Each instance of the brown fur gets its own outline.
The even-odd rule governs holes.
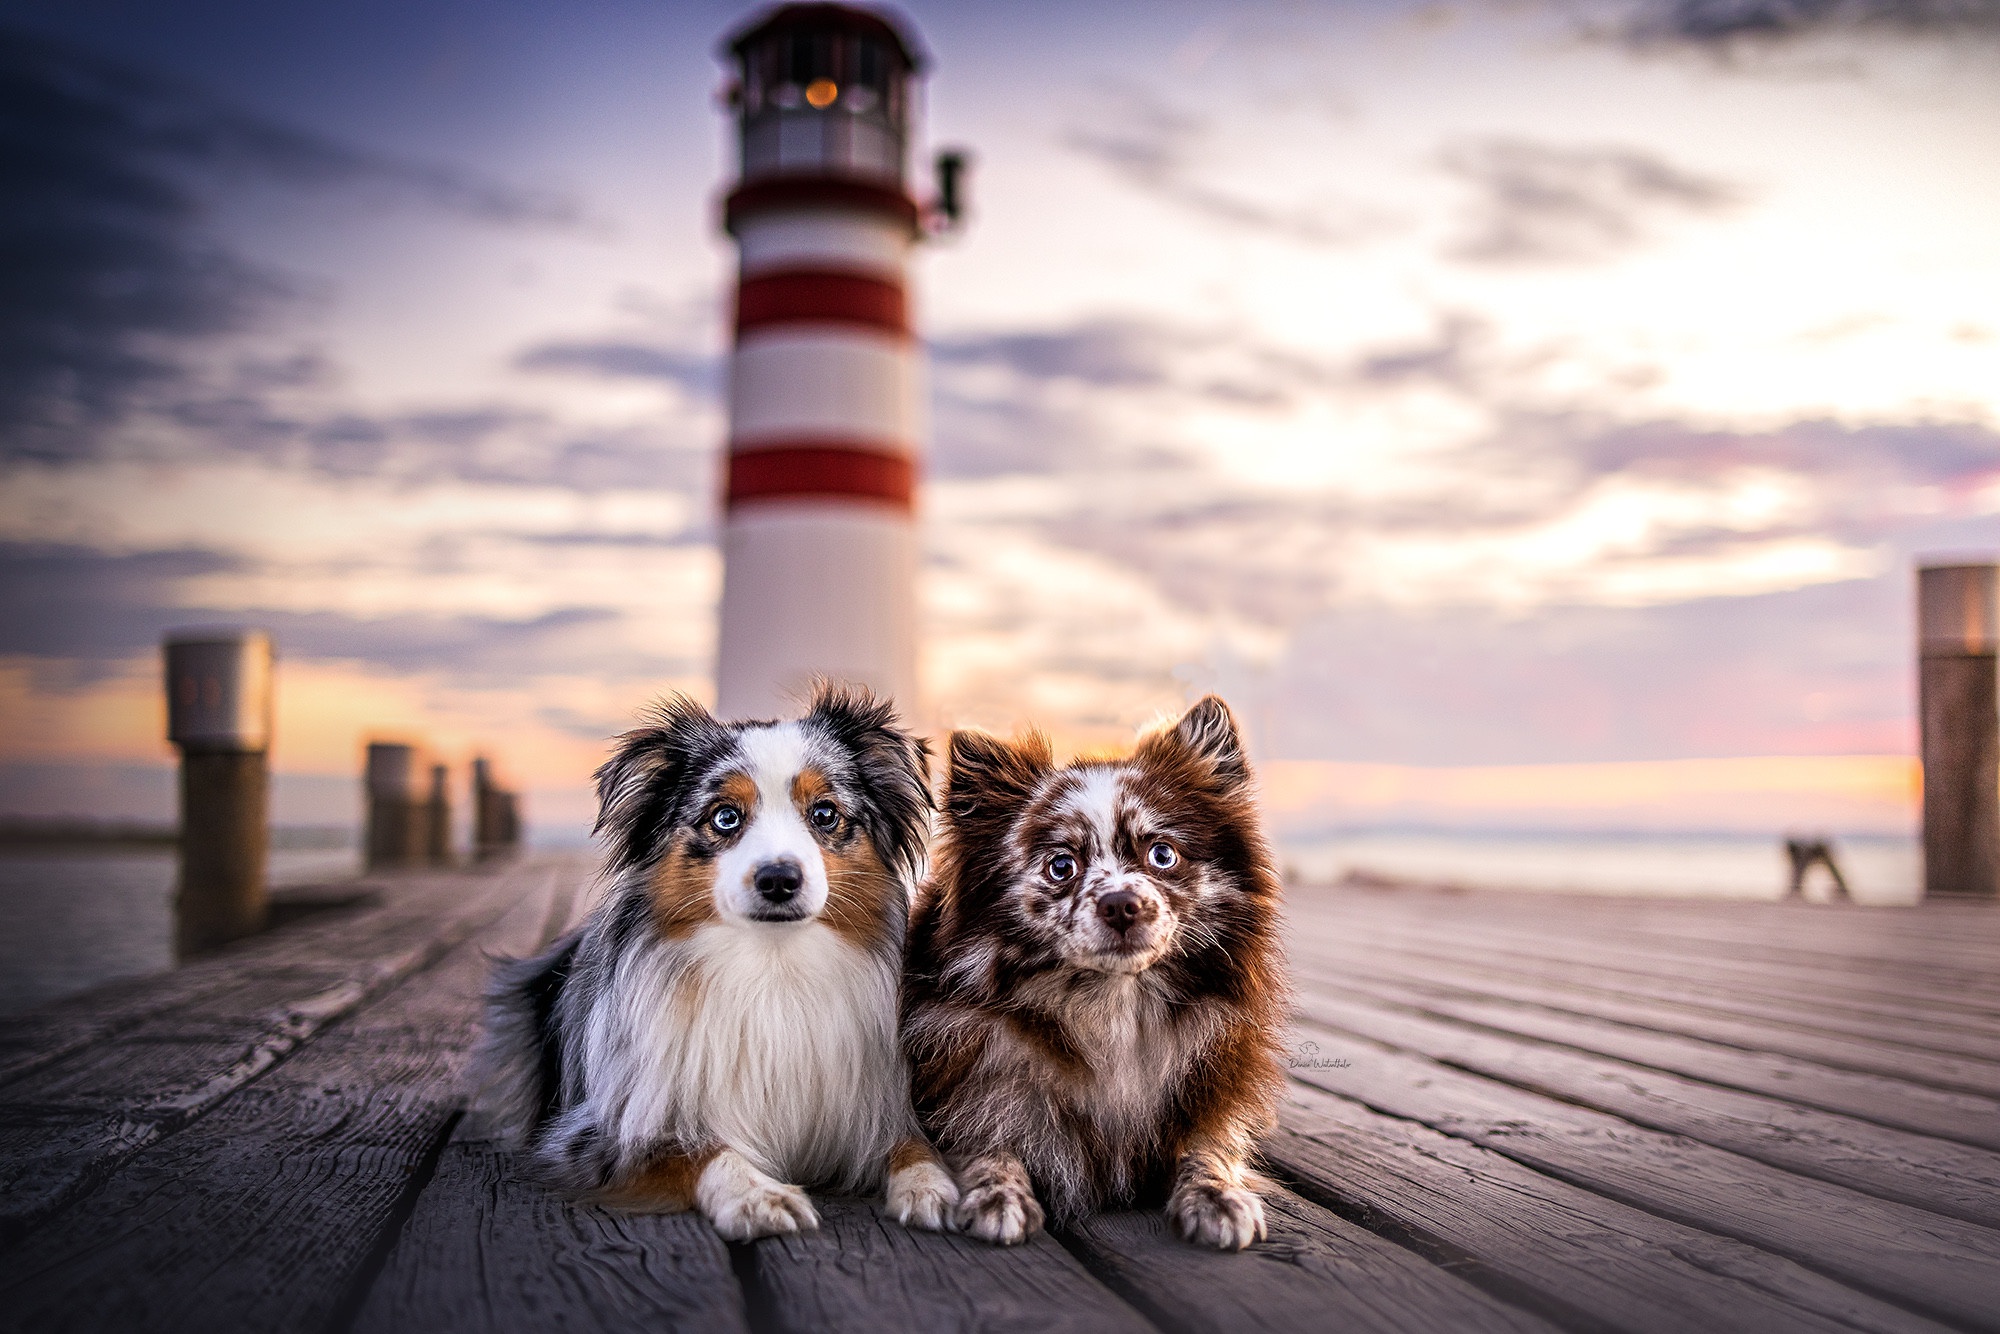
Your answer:
[[[893,950],[898,914],[892,910],[891,900],[908,894],[882,862],[870,840],[852,838],[845,847],[823,849],[830,893],[819,917],[831,929],[859,949],[871,952]]]
[[[926,1140],[912,1136],[900,1142],[892,1149],[888,1161],[888,1170],[891,1175],[930,1163],[939,1163],[940,1159],[936,1152]]]
[[[968,732],[954,735],[934,877],[911,925],[905,985],[905,1041],[920,1120],[962,1175],[962,1223],[979,1221],[981,1206],[1024,1213],[1038,1201],[1064,1222],[1105,1206],[1164,1199],[1184,1232],[1215,1245],[1240,1245],[1262,1230],[1248,1161],[1257,1135],[1272,1123],[1282,1082],[1281,1043],[1289,996],[1277,934],[1280,888],[1255,810],[1248,767],[1228,709],[1212,696],[1124,760],[1090,760],[1058,768],[1038,735],[1011,744]],[[1128,936],[1117,936],[1099,896],[1136,892]],[[1051,881],[1049,857],[1072,849],[1081,868],[1071,884]],[[1164,869],[1147,861],[1160,841],[1177,857]]]
[[[598,1194],[598,1201],[608,1206],[635,1212],[680,1212],[694,1208],[696,1187],[703,1172],[720,1150],[718,1146],[690,1154],[671,1152],[656,1158],[637,1174],[614,1189]]]
[[[654,924],[661,936],[670,941],[683,939],[703,924],[718,919],[712,893],[713,867],[710,862],[689,857],[684,846],[675,846],[664,855],[652,877],[651,894]]]

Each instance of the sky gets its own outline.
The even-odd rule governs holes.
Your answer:
[[[915,186],[927,191],[929,146],[972,151],[971,225],[920,256],[914,276],[931,386],[919,726],[1045,727],[1066,751],[1113,746],[1213,688],[1243,716],[1278,820],[1292,830],[1378,824],[1908,831],[1914,794],[1913,564],[2000,550],[2000,0],[1532,0],[1528,1],[906,6],[932,58]],[[275,818],[291,824],[352,821],[365,739],[416,738],[447,760],[494,754],[545,834],[589,823],[589,773],[648,698],[672,688],[712,699],[721,374],[733,251],[715,223],[732,148],[716,42],[755,9],[731,4],[0,2],[0,814],[172,818],[157,643],[177,626],[260,624],[279,645]]]

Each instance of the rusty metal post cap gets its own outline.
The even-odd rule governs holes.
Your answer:
[[[2000,564],[1971,562],[1919,566],[1918,575],[1918,618],[1920,649],[1923,653],[1977,654],[1994,652],[2000,641]]]
[[[190,629],[170,633],[162,644],[168,707],[168,740],[182,748],[247,752],[268,750],[272,734],[273,650],[269,634],[252,628]]]

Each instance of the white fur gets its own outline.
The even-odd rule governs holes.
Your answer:
[[[757,808],[742,813],[747,823],[740,838],[717,859],[713,894],[719,914],[729,921],[749,922],[757,911],[768,907],[757,893],[753,883],[759,867],[785,858],[795,862],[803,873],[803,884],[789,906],[807,917],[817,916],[827,901],[829,887],[824,861],[818,842],[792,797],[791,783],[806,763],[807,737],[798,723],[787,723],[743,732],[739,744],[744,769],[757,785]]]
[[[818,921],[792,923],[722,922],[702,926],[680,947],[653,945],[621,960],[617,982],[589,1018],[587,1066],[596,1084],[585,1092],[617,1139],[621,1158],[637,1161],[666,1135],[689,1144],[723,1142],[761,1171],[787,1182],[834,1183],[859,1191],[879,1184],[886,1154],[910,1127],[906,1074],[896,1042],[896,976],[892,965],[853,946]]]
[[[887,1199],[888,1212],[904,1225],[944,1231],[960,1198],[958,1187],[949,1173],[939,1163],[926,1159],[892,1174],[888,1182]]]
[[[696,1182],[695,1202],[724,1238],[745,1242],[759,1237],[817,1229],[819,1220],[807,1194],[798,1187],[782,1183],[761,1172],[743,1156],[726,1148],[713,1157]]]

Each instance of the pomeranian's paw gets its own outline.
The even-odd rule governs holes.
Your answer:
[[[960,1199],[955,1215],[958,1229],[988,1242],[1005,1245],[1019,1244],[1042,1228],[1044,1217],[1041,1207],[1027,1187],[1009,1182],[1000,1182],[976,1187]]]
[[[887,1189],[887,1206],[890,1214],[905,1226],[940,1231],[951,1225],[954,1210],[960,1199],[959,1190],[948,1172],[937,1162],[926,1160],[892,1172]]]
[[[749,1241],[760,1237],[816,1230],[820,1222],[806,1192],[799,1187],[775,1181],[734,1151],[720,1151],[703,1172],[697,1186],[697,1200],[702,1211],[726,1240]]]
[[[1184,1238],[1193,1243],[1223,1250],[1239,1250],[1267,1236],[1262,1200],[1252,1191],[1239,1187],[1210,1184],[1183,1185],[1176,1190],[1167,1207],[1168,1215]]]

